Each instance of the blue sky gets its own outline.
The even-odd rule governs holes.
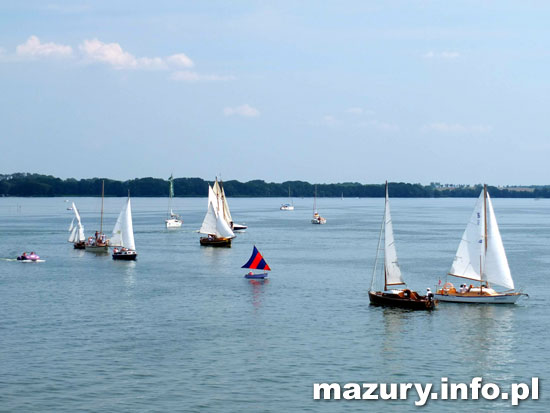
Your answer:
[[[347,1],[331,2],[295,1],[155,1],[54,1],[0,2],[0,173],[27,171],[77,178],[99,176],[121,179],[140,177],[196,176],[209,179],[220,173],[224,179],[281,181],[299,179],[315,182],[375,182],[390,181],[510,184],[545,184],[550,143],[548,120],[550,93],[550,3],[542,1]]]

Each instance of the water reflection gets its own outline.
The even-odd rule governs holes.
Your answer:
[[[248,283],[251,288],[252,296],[252,302],[253,306],[256,310],[260,308],[262,304],[262,299],[268,284],[269,284],[269,279],[258,280],[250,279],[249,278]]]
[[[513,328],[517,307],[512,305],[504,305],[500,306],[492,305],[446,305],[446,310],[454,312],[452,328],[446,329],[449,341],[456,344],[456,356],[466,364],[472,366],[472,374],[481,372],[489,374],[496,379],[504,380],[511,379],[513,375],[510,366],[517,361],[513,350],[517,337]]]

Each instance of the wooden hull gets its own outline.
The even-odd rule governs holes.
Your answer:
[[[231,238],[215,238],[201,237],[200,240],[200,244],[201,246],[222,247],[231,247]]]
[[[435,300],[429,300],[425,297],[416,295],[415,297],[402,297],[396,294],[390,294],[382,292],[375,292],[369,291],[369,297],[371,305],[380,306],[396,307],[414,310],[434,310],[437,303]]]
[[[85,242],[77,242],[79,243],[74,243],[73,245],[74,249],[85,249]]]
[[[107,245],[103,246],[90,245],[86,245],[84,249],[88,252],[99,253],[108,253],[108,247]]]

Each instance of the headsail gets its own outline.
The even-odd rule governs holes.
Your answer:
[[[111,246],[125,247],[131,250],[135,250],[135,245],[131,209],[131,202],[129,196],[126,203],[122,209],[120,213],[116,222],[110,242]]]
[[[390,210],[388,191],[388,187],[386,182],[385,214],[384,223],[384,256],[386,283],[385,281],[386,286],[406,284],[405,283],[402,278],[401,271],[397,260],[397,256],[393,232],[393,228]]]
[[[484,278],[490,283],[499,285],[510,289],[514,289],[514,285],[498,226],[490,198],[487,192],[487,247],[485,259]]]
[[[252,254],[248,262],[240,268],[246,268],[264,270],[268,271],[271,270],[268,264],[267,264],[262,256],[256,247],[257,246],[254,246]]]
[[[74,222],[75,218],[73,218],[70,224],[68,231],[71,232],[72,232],[72,231],[74,227]],[[74,203],[73,204],[74,206]]]

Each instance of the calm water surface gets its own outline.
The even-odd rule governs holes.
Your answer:
[[[159,411],[258,412],[411,411],[415,397],[405,401],[312,401],[313,382],[431,382],[438,388],[441,377],[468,382],[476,375],[505,386],[537,376],[541,378],[540,401],[524,401],[517,410],[550,411],[546,386],[550,373],[548,283],[550,256],[550,201],[493,199],[515,284],[531,295],[514,306],[492,306],[441,304],[433,314],[370,307],[367,297],[383,210],[383,199],[318,199],[318,208],[328,222],[323,226],[310,225],[312,199],[295,199],[296,211],[278,211],[283,199],[228,199],[236,222],[249,224],[249,231],[238,235],[231,249],[200,248],[197,232],[206,211],[206,199],[176,199],[176,209],[183,214],[184,226],[178,230],[163,229],[167,199],[133,198],[135,238],[139,255],[137,263],[114,262],[111,258],[74,250],[66,241],[72,214],[63,198],[39,199],[0,198],[0,411],[83,411],[132,412]],[[420,290],[435,286],[448,270],[476,199],[391,199],[399,262],[410,287]],[[503,411],[509,401],[430,401],[423,411]],[[243,265],[256,244],[273,270],[267,282],[245,281]],[[99,228],[99,198],[76,198],[88,235]],[[109,234],[125,199],[107,198],[104,230]],[[48,261],[42,264],[22,264],[7,260],[32,249]]]

